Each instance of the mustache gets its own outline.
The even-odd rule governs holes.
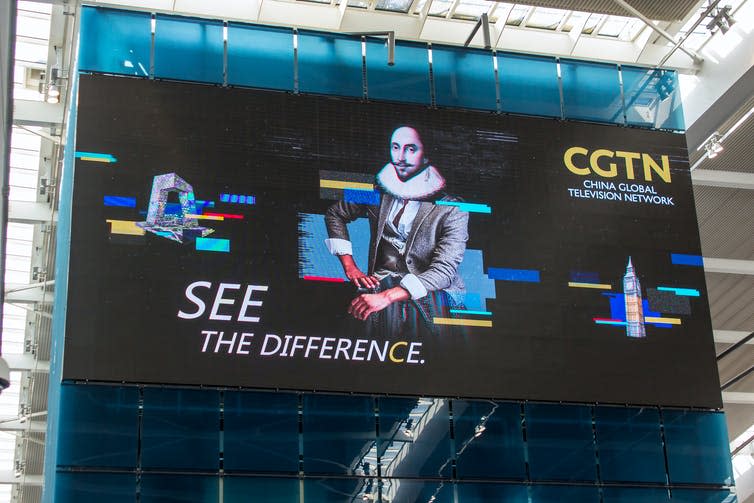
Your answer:
[[[401,167],[405,168],[406,167],[411,167],[415,165],[404,161],[401,161],[396,163],[394,161],[393,165],[397,167]]]

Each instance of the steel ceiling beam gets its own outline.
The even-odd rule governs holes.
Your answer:
[[[691,172],[692,181],[693,185],[720,187],[736,189],[741,189],[754,190],[754,173],[737,172],[720,170],[712,170],[696,169]]]
[[[678,42],[667,32],[658,26],[641,12],[629,4],[624,0],[612,0],[617,4],[624,8],[628,12],[641,20],[654,31],[667,40],[675,44]],[[705,60],[694,51],[685,48],[680,45],[676,47],[689,56],[696,65],[700,64]]]

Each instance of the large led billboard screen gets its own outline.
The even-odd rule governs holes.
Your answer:
[[[611,126],[325,97],[98,76],[81,76],[79,97],[64,378],[119,382],[185,384],[400,394],[720,407],[721,403],[685,142],[683,135]]]

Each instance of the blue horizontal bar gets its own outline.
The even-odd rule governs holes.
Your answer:
[[[344,201],[359,204],[364,204],[376,206],[380,204],[380,193],[375,191],[357,190],[345,188],[344,191]]]
[[[103,201],[105,206],[109,206],[126,207],[135,208],[136,204],[136,199],[131,197],[115,196],[104,196]]]
[[[450,313],[455,314],[477,315],[490,316],[492,315],[492,313],[487,311],[464,310],[456,309],[450,309]]]
[[[610,325],[623,326],[627,325],[627,322],[610,321],[600,320],[595,320],[595,323],[598,324]]]
[[[196,250],[202,251],[225,252],[230,252],[230,242],[228,239],[206,238],[200,238],[196,238],[196,245],[195,243]]]
[[[665,291],[674,292],[676,295],[681,296],[699,297],[700,293],[697,289],[682,288],[666,287],[662,286],[658,286],[657,290],[661,291]]]
[[[458,207],[462,211],[471,212],[491,214],[491,207],[485,204],[448,201],[439,200],[434,203],[438,205],[450,206],[454,206]]]
[[[673,264],[682,265],[696,266],[703,267],[703,257],[699,255],[677,254],[671,252],[671,261]]]
[[[536,270],[524,270],[504,268],[489,268],[487,275],[490,279],[510,281],[529,282],[540,282],[540,272]]]

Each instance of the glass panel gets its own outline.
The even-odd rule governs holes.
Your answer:
[[[650,69],[626,66],[621,66],[622,73],[627,124],[638,126],[651,127],[681,131],[685,128],[676,71],[669,70]]]
[[[368,397],[325,396],[305,395],[303,414],[303,446],[304,470],[307,474],[316,473],[351,475],[363,466],[363,458],[373,447],[376,441],[376,426],[373,399]]]
[[[368,94],[369,99],[376,99],[413,102],[426,104],[430,104],[430,89],[428,51],[426,45],[395,44],[395,62],[394,66],[388,66],[387,61],[388,52],[385,42],[370,37],[367,41],[366,55]]]
[[[432,50],[434,80],[436,103],[440,106],[446,106],[492,110],[496,110],[496,94],[494,68],[494,61],[490,52],[435,46]]]
[[[494,4],[491,3],[486,0],[462,0],[456,7],[453,17],[456,18],[463,19],[478,20],[483,13],[489,12]]]
[[[272,478],[250,477],[238,477],[226,476],[223,480],[223,503],[242,503],[253,502],[276,503],[299,503],[300,495],[299,480],[294,478]]]
[[[299,30],[298,41],[299,87],[302,92],[307,92],[359,97],[363,96],[362,69],[362,52],[360,39],[300,31]]]
[[[449,405],[447,400],[426,398],[418,399],[380,398],[379,403],[381,474],[386,477],[449,477],[451,472],[450,424],[448,410]]]
[[[561,71],[563,87],[564,113],[566,118],[616,123],[623,124],[622,103],[617,65],[591,63],[561,59]]]
[[[135,467],[137,459],[138,412],[138,389],[131,387],[114,387],[66,384],[61,387],[61,412],[58,438],[58,465],[109,467]]]
[[[224,466],[226,470],[244,470],[260,472],[297,472],[299,464],[298,455],[298,396],[293,394],[272,393],[236,392],[228,391],[225,395],[224,424]]]
[[[513,113],[544,116],[560,117],[560,94],[558,86],[556,60],[553,58],[497,53],[498,63],[502,111]]]
[[[598,487],[586,487],[558,485],[559,486],[532,486],[530,503],[600,503],[600,498]]]
[[[396,12],[400,12],[407,13],[412,3],[412,0],[376,0],[375,10],[384,10]]]
[[[667,490],[658,488],[634,488],[612,487],[603,487],[603,503],[668,503],[671,501]]]
[[[735,503],[737,500],[735,495],[728,490],[704,490],[684,489],[672,490],[672,497],[671,501],[674,503]]]
[[[453,488],[453,484],[448,481],[433,480],[399,479],[381,479],[382,487],[382,501],[386,503],[391,502],[422,503],[426,503],[430,501],[433,503],[454,503]]]
[[[527,21],[526,23],[526,27],[547,29],[550,30],[556,30],[568,12],[564,10],[540,7],[536,7],[534,11]]]
[[[650,408],[596,407],[595,413],[601,476],[604,481],[666,482],[664,457],[660,427],[659,413],[657,409]]]
[[[95,71],[118,74],[145,76],[149,76],[151,40],[151,15],[147,13],[130,12],[87,7],[82,7],[82,15],[79,48],[78,69],[86,71]]]
[[[725,418],[723,413],[667,410],[663,414],[670,483],[687,483],[732,484],[732,470]]]
[[[140,503],[183,503],[192,502],[211,503],[219,501],[219,476],[189,475],[142,474],[141,481]]]
[[[457,472],[459,478],[524,479],[526,475],[524,460],[524,447],[521,426],[520,404],[516,403],[502,403],[453,400],[453,408],[457,457]]]
[[[526,417],[527,439],[531,479],[536,480],[576,480],[593,481],[596,477],[596,470],[591,413],[591,407],[571,405],[526,404]]]
[[[286,90],[293,90],[293,32],[289,29],[282,29],[267,27],[243,25],[231,23],[228,26],[228,68],[228,84]]]
[[[359,501],[360,495],[370,480],[363,478],[330,478],[310,479],[308,478],[304,480],[304,503],[353,503]]]
[[[56,477],[54,502],[59,503],[75,503],[99,501],[106,501],[110,503],[134,503],[136,496],[136,476],[132,474],[82,473],[57,472]]]
[[[200,390],[145,388],[142,427],[142,466],[146,468],[177,468],[215,470],[219,469],[219,427],[220,423],[219,404],[219,392],[212,390]]]
[[[223,83],[223,55],[224,51],[222,23],[186,18],[180,18],[157,15],[155,33],[155,77],[215,83]]]
[[[453,0],[433,0],[428,13],[431,16],[440,17],[444,17],[448,14],[453,3]]]
[[[458,483],[457,488],[460,503],[485,503],[494,502],[517,503],[528,503],[528,491],[526,486],[522,486],[510,484],[480,484]]]

